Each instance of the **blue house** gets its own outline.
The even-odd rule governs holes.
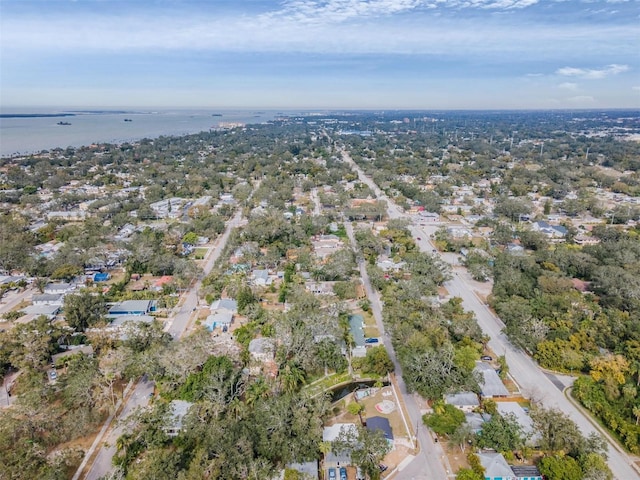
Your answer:
[[[109,316],[126,315],[147,315],[148,313],[156,311],[156,304],[154,300],[127,300],[115,304],[110,308],[108,314]]]

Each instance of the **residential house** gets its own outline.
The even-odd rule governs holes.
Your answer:
[[[481,394],[482,398],[500,398],[509,396],[509,393],[497,373],[490,364],[482,362],[476,362],[476,367],[474,371],[480,374],[481,378],[480,384]]]
[[[516,466],[512,465],[511,469],[513,473],[513,480],[544,480],[537,466]]]
[[[32,295],[32,305],[52,305],[63,306],[64,299],[64,295],[60,294],[41,294],[37,295]]]
[[[177,436],[182,431],[184,419],[193,403],[182,400],[172,400],[169,405],[169,417],[163,429],[168,436],[173,437]]]
[[[42,305],[32,305],[22,309],[22,312],[31,317],[30,319],[34,319],[38,317],[43,316],[47,317],[49,320],[53,320],[60,311],[60,305],[52,305],[44,304]],[[28,320],[26,319],[22,319],[21,317],[20,322]]]
[[[72,356],[82,354],[93,358],[94,351],[92,345],[85,345],[81,346],[73,346],[64,352],[52,355],[52,364],[58,366],[64,363],[66,358],[67,359]]]
[[[565,237],[568,231],[565,227],[561,226],[554,226],[544,221],[537,221],[532,224],[532,229],[542,233],[548,237],[554,239],[561,239]]]
[[[508,415],[512,415],[520,426],[524,434],[528,437],[529,441],[532,445],[536,444],[539,437],[535,433],[533,422],[525,409],[516,402],[496,402],[498,412],[503,416]]]
[[[374,416],[372,417],[368,417],[366,423],[366,428],[370,431],[374,432],[378,430],[382,431],[385,437],[392,447],[394,438],[391,425],[388,418],[383,417],[379,416]]]
[[[233,313],[220,311],[212,314],[207,317],[203,324],[209,331],[213,331],[216,327],[227,328],[230,326],[233,321]]]
[[[338,438],[343,431],[348,432],[350,431],[357,435],[357,428],[355,424],[351,423],[337,423],[323,428],[323,442],[333,442],[338,439]],[[329,467],[332,468],[351,464],[351,458],[349,453],[345,452],[338,453],[331,451],[325,455],[325,467]]]
[[[227,312],[232,314],[236,314],[238,310],[237,303],[238,302],[234,299],[228,298],[220,299],[216,300],[211,304],[210,309],[212,313],[221,312]]]
[[[364,319],[362,315],[357,314],[349,316],[349,326],[354,345],[351,350],[352,357],[362,357],[366,356],[366,345],[364,331]]]
[[[484,475],[485,480],[515,480],[514,474],[511,468],[506,461],[501,453],[491,452],[479,452],[477,454],[481,464],[485,470]]]
[[[254,359],[261,362],[266,362],[273,359],[275,351],[275,347],[273,339],[265,337],[260,337],[254,339],[250,341],[248,348],[249,352]]]
[[[255,286],[269,286],[274,281],[269,275],[268,270],[254,269],[251,274],[251,277]]]
[[[469,413],[476,409],[480,407],[480,403],[477,395],[473,392],[460,392],[460,393],[445,395],[445,403],[452,405],[464,412]]]
[[[485,413],[465,413],[465,422],[471,429],[476,434],[480,432],[485,422],[489,421],[492,416]]]
[[[109,316],[128,315],[146,315],[156,310],[155,300],[126,300],[115,304],[110,308],[108,314]]]
[[[66,283],[50,283],[45,286],[43,292],[46,294],[60,294],[64,295],[71,292],[75,290],[76,286],[74,284]]]
[[[309,281],[305,283],[305,289],[310,292],[317,295],[334,295],[333,287],[336,282],[317,282]]]
[[[318,461],[308,461],[310,462],[298,463],[291,463],[287,465],[287,469],[294,470],[300,474],[302,479],[307,480],[318,480],[319,476]],[[284,471],[282,474],[282,478],[284,478]]]

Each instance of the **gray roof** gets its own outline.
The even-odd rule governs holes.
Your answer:
[[[213,302],[210,307],[211,310],[219,310],[224,309],[233,312],[237,312],[237,301],[233,299],[229,298],[225,298],[223,299],[219,299]]]
[[[188,412],[193,403],[187,401],[181,400],[172,400],[169,405],[169,413],[170,417],[165,428],[177,431],[181,430],[184,418]]]
[[[466,413],[465,416],[465,423],[469,425],[472,430],[477,433],[482,429],[483,425],[486,421],[490,420],[491,416],[486,414],[474,413]]]
[[[318,461],[309,461],[311,462],[297,463],[292,463],[286,466],[287,468],[295,470],[307,476],[312,479],[318,479]]]
[[[476,362],[476,367],[474,371],[479,372],[482,378],[480,382],[481,395],[485,397],[501,397],[510,395],[508,391],[494,369],[488,364],[481,362]]]
[[[33,295],[32,297],[32,301],[35,302],[43,302],[48,303],[59,302],[63,299],[63,295],[61,294],[39,294],[37,295]]]
[[[21,310],[27,314],[34,315],[41,315],[52,316],[57,314],[60,309],[60,306],[54,305],[32,305]]]
[[[513,476],[513,472],[502,455],[502,454],[494,452],[479,452],[478,455],[481,463],[485,470],[484,477],[490,479],[498,478],[507,479]]]
[[[522,427],[525,434],[531,434],[534,430],[533,421],[523,408],[516,402],[497,402],[496,405],[499,413],[504,416],[510,414],[514,415],[517,420],[518,424]]]
[[[477,394],[470,392],[460,392],[460,393],[445,395],[445,403],[460,407],[467,406],[473,406],[471,407],[479,406],[480,404]]]
[[[272,353],[274,345],[272,339],[267,337],[259,337],[261,338],[256,338],[250,341],[248,348],[249,353],[262,354]]]
[[[511,469],[514,475],[518,478],[527,478],[527,477],[532,479],[537,477],[541,479],[541,474],[537,466],[526,466],[528,465],[519,466],[511,465]]]
[[[354,342],[357,347],[363,347],[366,345],[363,327],[364,323],[364,319],[362,315],[356,314],[358,315],[350,315],[349,318],[350,331],[353,337]]]
[[[151,310],[152,300],[125,300],[114,305],[109,309],[109,313],[113,315],[119,312],[143,312],[147,313]]]
[[[233,314],[229,312],[218,312],[208,316],[204,323],[204,325],[211,328],[215,322],[216,325],[231,325],[233,318]]]

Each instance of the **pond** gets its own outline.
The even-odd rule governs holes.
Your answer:
[[[340,400],[345,397],[349,394],[359,389],[363,389],[371,387],[375,385],[378,381],[370,380],[360,380],[362,381],[353,382],[346,384],[342,384],[335,387],[329,390],[331,394],[331,399],[332,403]],[[383,386],[388,386],[389,382],[384,380],[382,383]]]

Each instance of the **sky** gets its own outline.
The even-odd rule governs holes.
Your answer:
[[[0,0],[0,108],[55,106],[317,109],[525,109],[640,108],[640,0],[149,0]]]

